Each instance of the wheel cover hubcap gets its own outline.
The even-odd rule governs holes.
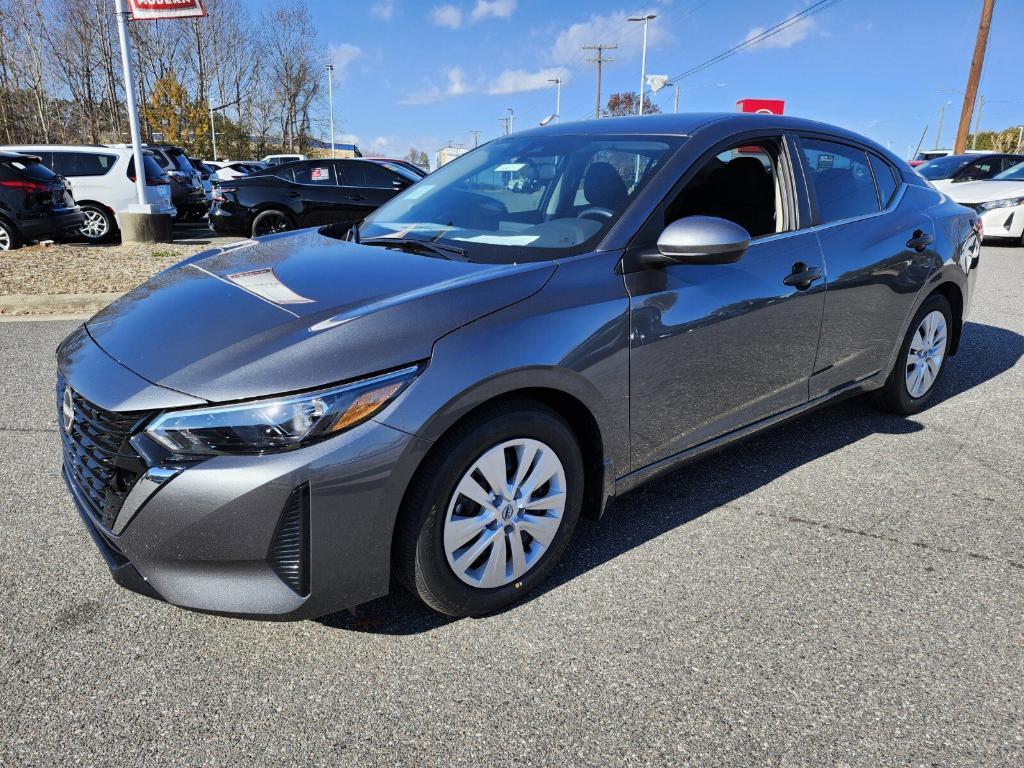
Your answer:
[[[10,249],[11,245],[11,240],[10,236],[4,227],[0,227],[0,251],[6,251]]]
[[[277,216],[267,217],[259,228],[258,234],[264,235],[280,233],[288,230],[288,222],[284,216],[277,215]]]
[[[528,438],[517,438],[492,447],[482,454],[462,476],[448,504],[443,531],[443,545],[447,560],[454,574],[465,583],[477,588],[497,588],[517,580],[533,568],[551,544],[562,522],[566,497],[565,468],[553,449],[540,441]]]
[[[936,310],[929,313],[924,317],[913,335],[907,355],[905,377],[907,390],[911,397],[920,398],[930,390],[941,368],[946,350],[947,328],[944,314]]]
[[[85,220],[80,230],[84,236],[91,238],[97,238],[105,236],[108,228],[105,217],[97,211],[89,209],[85,211]]]

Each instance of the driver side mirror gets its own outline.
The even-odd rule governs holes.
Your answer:
[[[673,264],[722,264],[733,263],[739,260],[749,245],[750,235],[743,227],[731,221],[716,217],[695,215],[682,218],[669,224],[660,235],[657,242],[658,253],[644,256],[642,260],[650,266],[658,267]]]

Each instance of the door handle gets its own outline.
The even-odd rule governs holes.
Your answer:
[[[935,238],[933,235],[926,233],[919,229],[915,230],[911,239],[906,243],[907,247],[919,252],[923,252],[926,248],[934,242]]]
[[[287,192],[282,193],[284,197],[289,197],[296,198],[301,196],[299,192],[291,191]]]
[[[791,273],[782,280],[785,285],[795,287],[799,290],[805,290],[810,287],[813,282],[823,279],[824,273],[822,269],[818,267],[810,267],[802,262],[797,262],[793,267]]]
[[[355,201],[363,201],[367,198],[366,197],[361,195],[351,195],[350,194],[349,199]]]

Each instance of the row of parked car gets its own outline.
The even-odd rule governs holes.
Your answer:
[[[217,232],[251,236],[318,224],[356,221],[426,174],[420,168],[404,161],[385,158],[333,160],[309,160],[303,155],[271,155],[260,161],[216,162],[189,157],[183,148],[167,144],[144,145],[145,201],[155,212],[168,214],[180,221],[201,221],[207,218]],[[19,145],[0,148],[0,250],[10,250],[27,241],[73,236],[97,243],[111,239],[119,231],[119,213],[137,201],[135,164],[131,145]]]

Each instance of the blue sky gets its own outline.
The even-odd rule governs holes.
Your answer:
[[[354,137],[365,152],[404,154],[411,145],[432,153],[449,141],[472,146],[474,128],[484,141],[503,131],[499,118],[514,108],[517,128],[531,127],[555,110],[555,91],[546,79],[562,76],[562,121],[581,118],[594,109],[596,70],[579,48],[583,43],[619,43],[604,71],[604,100],[611,91],[639,89],[641,25],[624,20],[641,10],[658,13],[649,30],[648,74],[678,75],[811,4],[811,0],[664,0],[636,6],[602,0],[371,0],[359,3],[334,0],[308,0],[324,44],[324,57],[336,63],[336,132]],[[681,82],[681,111],[732,110],[738,98],[785,98],[787,113],[832,122],[859,131],[905,155],[928,125],[924,148],[934,146],[940,108],[948,101],[941,142],[944,147],[952,144],[961,102],[963,91],[982,0],[843,0],[839,4],[765,42]],[[981,128],[1000,128],[1024,122],[1024,100],[1019,72],[1019,32],[1024,26],[1024,1],[997,0],[982,91],[986,99]],[[673,91],[667,87],[655,99],[664,111],[672,111]]]

